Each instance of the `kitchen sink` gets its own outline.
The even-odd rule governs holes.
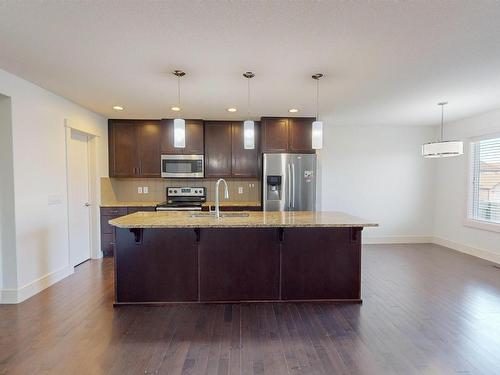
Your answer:
[[[248,217],[249,215],[248,213],[244,212],[221,212],[220,216],[223,217]],[[203,212],[199,213],[195,213],[191,214],[191,217],[194,218],[215,217],[215,212]]]

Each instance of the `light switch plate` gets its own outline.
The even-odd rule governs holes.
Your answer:
[[[137,194],[142,194],[143,192],[143,188],[142,187],[138,187],[137,192],[139,193]]]
[[[59,194],[55,194],[53,195],[49,195],[48,198],[48,205],[57,205],[62,204],[62,196]]]
[[[243,194],[243,187],[239,186],[238,189],[238,194]]]
[[[144,186],[143,188],[143,192],[144,194],[148,194],[149,191],[148,186]]]

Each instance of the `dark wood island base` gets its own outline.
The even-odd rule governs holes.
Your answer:
[[[115,305],[133,304],[259,302],[296,301],[324,301],[361,303],[361,227],[302,227],[200,228],[116,228],[115,280]]]

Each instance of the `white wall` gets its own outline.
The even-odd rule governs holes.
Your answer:
[[[12,120],[15,209],[17,272],[17,289],[11,293],[11,298],[22,300],[72,272],[68,262],[68,236],[65,151],[65,119],[70,120],[72,124],[78,124],[79,129],[99,136],[99,168],[98,175],[107,175],[107,124],[106,119],[78,105],[0,69],[0,93],[10,97],[12,101]],[[48,205],[49,197],[61,203]]]
[[[17,282],[17,269],[15,239],[14,191],[13,168],[12,135],[11,112],[11,101],[9,97],[0,95],[0,290],[14,288]]]
[[[466,209],[468,154],[463,156],[435,161],[437,166],[436,175],[436,201],[434,233],[437,243],[500,263],[500,233],[467,227],[464,223]],[[460,139],[465,141],[469,138],[500,132],[500,110],[468,118],[445,125],[445,138],[450,139]]]
[[[329,121],[325,121],[324,130],[324,146],[320,153],[320,172],[321,176],[320,205],[321,210],[333,210],[346,212],[364,218],[378,222],[380,228],[366,228],[363,232],[364,242],[431,242],[433,231],[434,179],[435,163],[421,157],[421,144],[434,139],[435,127],[402,126],[398,127],[348,127],[327,125]]]

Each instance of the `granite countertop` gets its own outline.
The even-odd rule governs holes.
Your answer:
[[[101,203],[99,207],[153,207],[162,202],[159,201],[114,201],[110,202]]]
[[[192,217],[193,214],[200,214],[200,212],[191,211],[187,212],[139,212],[114,219],[109,221],[109,224],[121,228],[234,228],[277,227],[376,227],[378,224],[340,212],[322,212],[300,211],[277,212],[245,211],[245,217],[228,216],[217,219],[208,213],[204,213],[202,217]],[[233,212],[227,215],[237,214]]]
[[[220,206],[223,207],[229,207],[233,206],[240,207],[238,206],[245,207],[260,207],[262,202],[258,201],[227,201],[221,200],[220,202]],[[203,204],[203,206],[215,206],[215,202],[213,201],[208,201]]]
[[[99,207],[151,207],[163,202],[164,201],[114,201],[110,202],[101,203]],[[241,206],[254,207],[261,207],[261,201],[228,201],[220,200],[220,207],[229,207],[233,206],[237,207]],[[204,207],[215,206],[215,202],[211,201],[208,201],[203,204]]]

